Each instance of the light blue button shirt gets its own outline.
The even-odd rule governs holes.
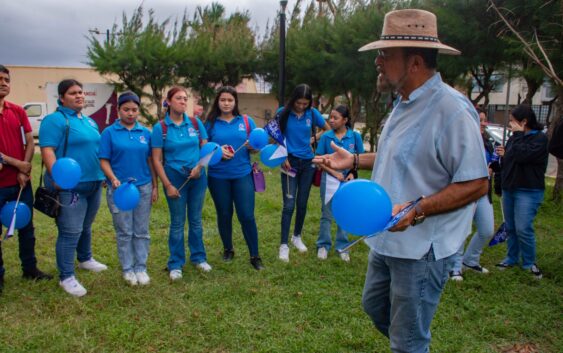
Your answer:
[[[478,115],[472,104],[466,97],[443,82],[438,72],[420,87],[413,91],[408,100],[400,101],[393,110],[381,134],[378,148],[378,152],[371,179],[380,184],[388,193],[393,204],[399,204],[413,200],[422,195],[431,196],[453,183],[488,177],[483,144],[479,129]],[[475,202],[453,211],[427,217],[424,223],[408,228],[403,232],[386,232],[367,240],[368,245],[378,253],[387,256],[410,259],[420,259],[432,246],[436,259],[444,258],[455,253],[470,232],[475,206]]]

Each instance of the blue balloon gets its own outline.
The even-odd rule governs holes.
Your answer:
[[[208,142],[201,147],[200,154],[200,160],[204,158],[210,154],[211,153],[213,153],[208,165],[212,166],[220,162],[222,158],[222,150],[220,146],[216,143],[214,142]]]
[[[26,226],[30,222],[31,218],[31,212],[29,208],[25,203],[19,202],[17,206],[16,213],[16,217],[15,228],[20,229]],[[14,212],[16,201],[10,201],[5,204],[2,208],[0,212],[0,218],[1,222],[5,227],[9,228],[11,224],[12,219]]]
[[[260,157],[263,164],[271,168],[274,168],[280,166],[286,159],[286,157],[281,157],[274,159],[270,159],[270,158],[274,153],[278,147],[278,145],[274,144],[269,144],[262,149],[260,153]]]
[[[71,158],[66,157],[58,159],[53,166],[51,172],[53,179],[58,186],[66,190],[74,188],[79,182],[82,174],[81,168],[79,164],[75,160]]]
[[[140,194],[137,187],[131,182],[126,183],[122,184],[114,191],[113,200],[117,208],[122,211],[128,211],[132,210],[136,208],[140,200]]]
[[[249,138],[249,143],[251,147],[257,150],[261,150],[263,148],[267,145],[269,141],[269,137],[265,130],[261,128],[256,128],[250,133]]]
[[[392,208],[392,203],[386,191],[378,184],[368,180],[363,179],[359,179],[345,183],[337,190],[332,199],[332,210],[335,221],[345,231],[355,235],[370,235],[382,231],[391,218]]]

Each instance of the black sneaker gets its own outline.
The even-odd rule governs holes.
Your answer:
[[[251,265],[257,270],[259,271],[265,269],[265,268],[260,257],[256,256],[258,257],[251,257],[250,260]]]
[[[502,262],[495,265],[495,266],[497,269],[502,271],[503,270],[508,269],[513,267],[513,265],[510,265]]]
[[[223,253],[223,260],[226,262],[230,262],[233,260],[235,253],[233,249],[225,249]]]
[[[449,275],[449,279],[452,281],[460,282],[463,281],[463,276],[461,272],[454,271],[450,271]]]
[[[26,279],[37,280],[49,280],[53,278],[53,276],[45,273],[41,271],[37,268],[36,267],[28,270],[24,270],[23,273],[22,277]]]
[[[486,274],[489,273],[488,269],[485,268],[479,265],[471,266],[467,265],[464,263],[462,263],[463,267],[466,269],[470,269],[474,271],[482,274]]]
[[[530,269],[529,269],[532,274],[535,278],[539,280],[542,279],[543,276],[541,271],[537,265],[535,264],[534,263]]]

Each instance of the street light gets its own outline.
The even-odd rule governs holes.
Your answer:
[[[95,29],[89,29],[88,31],[91,33],[99,35],[103,35],[104,33],[99,30],[98,28],[93,28]],[[109,45],[110,34],[110,30],[108,29],[107,29],[105,35],[106,33],[106,41]]]
[[[281,0],[280,3],[281,8],[280,17],[280,37],[279,60],[279,106],[284,106],[285,90],[285,36],[285,20],[286,22],[285,12],[288,1],[286,0]]]

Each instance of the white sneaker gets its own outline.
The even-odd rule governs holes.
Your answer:
[[[281,244],[279,250],[279,259],[285,262],[289,262],[289,248],[287,244]]]
[[[209,272],[213,269],[212,268],[207,262],[203,262],[196,265],[197,268],[204,272]]]
[[[322,260],[326,260],[328,256],[327,248],[321,247],[319,249],[318,247],[317,255],[318,259]]]
[[[182,272],[181,270],[171,270],[169,274],[170,279],[173,281],[175,281],[181,279],[183,277]]]
[[[150,282],[150,278],[145,270],[142,272],[137,272],[135,273],[136,277],[137,280],[140,285],[148,285]]]
[[[348,252],[343,252],[339,254],[340,258],[345,262],[350,262],[350,256]]]
[[[81,269],[87,270],[95,272],[100,272],[106,270],[107,270],[107,266],[97,261],[93,258],[91,258],[91,259],[84,262],[79,262],[78,267]]]
[[[303,242],[302,241],[300,236],[292,236],[291,241],[293,245],[297,248],[299,252],[307,252],[307,248]]]
[[[126,272],[124,273],[123,274],[123,278],[129,285],[134,286],[138,284],[138,281],[136,276],[134,272]]]
[[[78,282],[74,276],[72,276],[58,283],[67,293],[77,297],[81,297],[85,295],[88,291]]]

